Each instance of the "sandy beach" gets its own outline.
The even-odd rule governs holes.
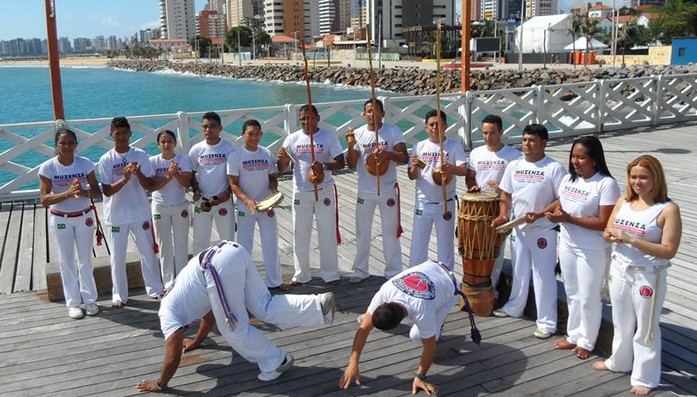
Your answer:
[[[82,56],[78,57],[74,56],[60,57],[60,65],[65,66],[102,67],[106,67],[109,58],[101,56]],[[3,58],[0,62],[0,67],[5,66],[48,66],[48,59],[23,59]]]

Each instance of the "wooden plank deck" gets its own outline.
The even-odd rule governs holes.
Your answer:
[[[77,321],[69,319],[63,303],[41,300],[35,292],[7,293],[27,289],[41,289],[42,263],[56,260],[55,244],[46,237],[46,212],[42,207],[24,203],[3,203],[0,210],[0,292],[0,318],[4,318],[0,339],[0,395],[98,395],[117,396],[137,394],[134,385],[139,379],[156,376],[161,368],[163,343],[156,314],[158,304],[138,290],[124,310],[107,309],[111,296],[100,296],[101,315]],[[278,380],[267,384],[256,381],[257,368],[233,353],[220,336],[214,333],[201,350],[187,354],[168,391],[173,395],[326,396],[370,395],[399,396],[411,394],[410,383],[421,349],[409,342],[406,325],[390,333],[373,331],[361,361],[362,386],[340,391],[336,385],[348,358],[358,316],[382,282],[381,236],[377,232],[372,241],[371,274],[377,275],[358,285],[349,285],[345,280],[336,288],[316,280],[292,293],[336,292],[339,311],[333,326],[314,329],[282,329],[261,325],[271,339],[296,357],[296,367]],[[552,348],[557,337],[543,342],[533,337],[534,322],[529,319],[477,318],[484,339],[480,347],[471,343],[465,315],[454,308],[447,321],[434,365],[428,373],[441,390],[439,396],[452,395],[628,395],[629,376],[591,370],[593,358],[583,361]],[[697,258],[696,195],[696,124],[653,130],[614,134],[602,137],[610,167],[621,186],[625,186],[625,165],[639,154],[650,153],[661,159],[668,177],[670,196],[681,206],[684,226],[681,248],[668,273],[668,294],[661,319],[663,342],[664,386],[653,395],[697,395],[697,305],[696,269],[691,265]],[[345,172],[338,174],[343,245],[339,247],[340,269],[348,274],[355,250],[355,173]],[[279,188],[288,196],[277,212],[279,219],[281,260],[286,278],[292,274],[291,180],[282,177]],[[402,187],[403,261],[407,262],[411,234],[414,188],[400,168],[400,182]],[[567,165],[571,140],[551,143],[547,153]],[[312,240],[314,272],[318,270],[317,240],[314,232]],[[260,264],[260,248],[258,240],[254,252],[254,259]],[[98,257],[106,255],[105,246],[96,248]],[[430,245],[431,256],[435,256],[435,240]],[[373,223],[379,226],[379,213]]]

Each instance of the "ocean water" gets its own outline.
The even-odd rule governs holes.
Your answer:
[[[120,115],[130,116],[172,113],[179,111],[191,112],[259,107],[307,103],[305,83],[268,82],[212,77],[205,77],[168,72],[149,73],[118,70],[102,67],[62,67],[61,72],[65,115],[67,119],[108,118]],[[48,67],[0,67],[0,124],[39,122],[54,120],[49,71]],[[313,103],[366,99],[371,91],[361,88],[347,88],[329,85],[312,85]],[[25,166],[36,166],[49,157],[38,153],[29,152],[13,160]],[[104,149],[78,147],[80,154],[96,161]],[[18,176],[0,166],[0,186]],[[17,144],[0,136],[0,154]],[[153,155],[158,151],[154,144],[144,148]],[[32,130],[25,130],[21,133],[29,138],[32,134]],[[35,188],[33,182],[23,188]],[[391,95],[382,91],[379,95]]]

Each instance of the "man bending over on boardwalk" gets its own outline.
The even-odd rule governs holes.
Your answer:
[[[397,327],[404,318],[412,320],[414,324],[411,328],[409,336],[415,342],[423,345],[422,355],[412,385],[413,394],[423,389],[427,394],[438,393],[438,388],[426,380],[426,375],[435,357],[436,343],[440,336],[441,330],[449,311],[458,301],[456,282],[447,268],[437,262],[427,261],[419,265],[414,266],[398,274],[383,284],[371,301],[366,313],[358,317],[360,325],[355,335],[349,364],[339,382],[340,387],[346,389],[354,382],[360,385],[359,366],[360,356],[369,334],[374,327],[383,330],[389,330]]]
[[[144,380],[136,384],[137,390],[158,392],[165,389],[178,368],[182,353],[197,348],[215,324],[222,335],[233,349],[247,360],[258,365],[261,372],[258,376],[259,381],[272,381],[292,367],[294,360],[292,356],[276,346],[257,328],[250,326],[247,310],[259,320],[277,325],[315,327],[332,323],[335,309],[334,294],[329,292],[318,295],[271,295],[256,268],[248,251],[236,243],[228,241],[221,241],[191,259],[175,280],[173,287],[163,298],[159,312],[160,324],[165,340],[165,360],[159,380]],[[198,319],[202,319],[195,340],[184,339],[184,327]]]

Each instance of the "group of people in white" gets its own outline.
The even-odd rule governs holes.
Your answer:
[[[350,360],[339,384],[343,389],[360,382],[358,366],[361,352],[372,328],[393,329],[406,317],[415,323],[409,336],[424,347],[413,382],[413,391],[437,392],[438,388],[426,379],[446,315],[456,301],[459,284],[451,274],[455,263],[456,179],[464,176],[468,192],[493,191],[500,195],[500,214],[492,223],[493,227],[524,216],[526,222],[513,228],[510,241],[513,278],[510,299],[493,312],[496,317],[522,317],[532,276],[537,314],[535,336],[545,340],[557,332],[557,302],[555,266],[559,259],[569,306],[567,335],[553,347],[572,350],[581,359],[588,358],[595,345],[601,319],[601,291],[606,283],[612,300],[615,331],[611,358],[592,364],[597,369],[631,373],[632,393],[647,394],[659,385],[661,339],[658,319],[666,292],[666,268],[678,249],[682,231],[679,207],[668,198],[665,176],[659,160],[644,154],[627,165],[627,186],[623,194],[608,168],[600,139],[590,136],[574,140],[567,168],[544,153],[549,134],[544,126],[530,123],[523,131],[521,151],[503,143],[502,118],[492,115],[483,119],[481,129],[485,144],[466,154],[461,144],[440,134],[448,127],[445,114],[429,110],[424,121],[428,138],[415,144],[409,153],[400,128],[383,121],[385,114],[381,101],[373,99],[364,102],[365,126],[345,133],[347,148],[345,156],[337,134],[319,127],[320,115],[314,106],[303,105],[298,112],[302,128],[286,137],[276,156],[261,145],[262,125],[256,120],[245,121],[241,134],[244,143],[238,147],[220,137],[223,126],[220,116],[212,111],[202,117],[203,140],[192,147],[187,155],[176,154],[176,134],[165,129],[156,136],[161,153],[152,157],[130,145],[131,129],[127,118],[115,117],[110,125],[114,147],[102,156],[98,164],[76,155],[77,134],[65,128],[55,135],[56,156],[42,164],[39,171],[41,203],[50,208],[50,227],[57,243],[65,299],[70,318],[98,315],[97,290],[92,273],[91,249],[98,218],[91,200],[104,195],[103,218],[111,250],[112,308],[127,305],[126,250],[130,233],[139,251],[146,294],[162,301],[159,316],[166,347],[165,362],[160,379],[138,382],[139,391],[160,391],[167,387],[179,364],[182,353],[197,348],[215,324],[235,351],[260,367],[259,381],[273,380],[292,367],[294,359],[249,324],[248,311],[261,320],[276,324],[313,327],[332,323],[336,305],[332,292],[315,295],[272,295],[269,290],[287,290],[310,281],[310,241],[313,217],[317,225],[321,280],[332,286],[340,282],[337,247],[341,240],[338,224],[337,191],[332,172],[348,166],[357,171],[356,253],[348,283],[357,284],[368,278],[372,223],[376,207],[380,210],[386,281],[359,320]],[[278,250],[278,227],[274,208],[258,212],[258,202],[278,191],[277,172],[293,171],[292,211],[294,275],[289,283],[283,283]],[[402,233],[397,167],[406,164],[409,179],[415,181],[416,190],[408,268],[404,270],[399,239]],[[255,225],[259,227],[265,275],[262,280],[251,259]],[[428,243],[434,226],[438,248],[436,261],[428,261]],[[201,319],[195,339],[184,339],[186,325]],[[492,283],[497,284],[503,258],[500,254],[492,272]],[[193,258],[188,257],[189,224],[193,223]],[[222,241],[211,245],[213,222]],[[185,194],[189,188],[193,193],[193,215]]]

